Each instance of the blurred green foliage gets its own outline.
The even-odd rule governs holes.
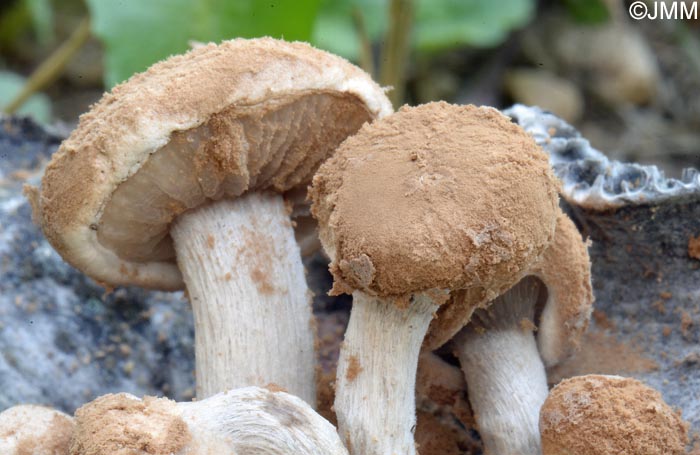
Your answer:
[[[17,114],[31,116],[39,122],[48,123],[51,118],[51,106],[49,98],[44,94],[36,93],[27,100],[17,112]],[[4,107],[4,101],[10,100],[20,92],[25,82],[24,78],[14,73],[5,71],[0,71],[0,99],[4,100],[0,104],[0,108]]]
[[[578,23],[589,24],[593,24],[606,22],[610,17],[610,13],[606,5],[603,0],[562,0],[572,18]]]
[[[136,72],[142,71],[156,61],[187,50],[189,40],[208,42],[237,37],[273,36],[290,40],[309,40],[318,7],[319,0],[272,1],[246,0],[122,0],[118,1],[96,0],[87,0],[92,20],[94,34],[102,40],[105,48],[105,82],[108,88],[126,79]]]
[[[389,0],[65,0],[12,0],[0,7],[0,50],[31,28],[38,45],[53,48],[57,47],[55,32],[57,18],[70,6],[71,10],[87,11],[91,20],[92,33],[102,42],[104,50],[104,83],[108,89],[160,60],[187,50],[191,41],[214,42],[237,37],[271,36],[288,40],[303,40],[357,62],[360,56],[361,38],[365,38],[378,50],[390,27]],[[443,50],[467,45],[476,47],[495,46],[504,41],[512,30],[522,26],[533,17],[536,0],[413,0],[415,16],[413,20],[410,45],[413,51],[429,55]],[[357,24],[359,16],[367,35],[360,38]],[[9,92],[0,91],[0,98],[10,98]]]
[[[146,68],[154,62],[187,49],[188,40],[213,41],[236,37],[272,36],[292,40],[310,41],[317,46],[356,61],[359,56],[360,41],[352,19],[353,10],[358,9],[362,15],[371,41],[378,42],[384,35],[388,26],[388,0],[287,0],[281,1],[231,0],[124,0],[118,1],[86,0],[93,20],[93,31],[103,42],[106,50],[105,81],[107,86],[111,86]],[[417,50],[430,52],[463,45],[490,46],[500,44],[511,30],[526,23],[534,12],[534,0],[416,0],[414,45]]]

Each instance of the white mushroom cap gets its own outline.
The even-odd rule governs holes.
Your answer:
[[[273,454],[348,455],[334,427],[302,400],[284,392],[256,387],[245,387],[216,395],[201,401],[186,403],[176,403],[164,398],[146,397],[142,400],[128,394],[106,395],[80,408],[76,413],[77,427],[71,453],[75,455],[130,455],[147,450],[148,455],[218,455]]]
[[[72,417],[51,408],[37,405],[17,405],[0,413],[0,454],[5,455],[67,455],[74,428],[74,423]]]

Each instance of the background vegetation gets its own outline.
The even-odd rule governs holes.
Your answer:
[[[627,2],[615,0],[235,0],[11,0],[0,3],[0,107],[8,113],[30,114],[40,121],[71,130],[79,115],[106,90],[169,55],[185,52],[193,41],[215,42],[236,37],[272,36],[289,40],[302,40],[345,57],[364,67],[383,85],[392,87],[391,96],[395,106],[445,99],[452,102],[486,104],[502,107],[515,102],[542,105],[575,124],[600,148],[621,158],[663,163],[671,173],[679,173],[682,166],[699,165],[700,102],[688,95],[700,89],[700,50],[697,21],[632,21],[627,14]]]

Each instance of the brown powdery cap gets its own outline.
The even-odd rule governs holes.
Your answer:
[[[71,455],[130,455],[134,454],[153,455],[171,455],[177,453],[188,445],[192,439],[187,425],[181,417],[176,403],[164,398],[146,397],[142,400],[125,393],[102,396],[78,409],[76,413],[76,429],[70,451]]]
[[[552,238],[558,205],[557,183],[553,177],[545,154],[524,131],[494,108],[452,105],[438,102],[415,107],[403,107],[398,113],[366,126],[343,143],[334,156],[323,164],[314,178],[311,190],[312,212],[319,221],[321,242],[332,260],[331,271],[334,277],[334,293],[349,293],[356,289],[383,297],[403,298],[413,293],[435,289],[480,288],[493,297],[512,284],[542,253]]]
[[[657,391],[634,379],[615,376],[587,375],[564,380],[552,389],[540,412],[540,428],[544,455],[676,455],[685,454],[685,446],[688,441],[688,424],[682,420],[680,414],[667,405]]]
[[[546,287],[547,297],[539,319],[537,334],[538,349],[545,366],[550,367],[559,363],[579,349],[581,339],[588,326],[592,312],[594,299],[591,281],[591,264],[588,252],[589,241],[584,241],[575,225],[565,213],[559,212],[554,239],[543,255],[542,259],[534,265],[528,274],[538,277]]]
[[[33,405],[16,405],[0,413],[0,452],[4,455],[67,455],[75,426],[73,420],[70,416],[48,407]]]
[[[564,360],[579,348],[581,338],[589,323],[594,299],[591,282],[591,266],[588,250],[589,243],[584,240],[574,224],[560,209],[557,216],[554,238],[540,258],[523,274],[534,276],[541,280],[546,290],[546,298],[542,303],[542,311],[538,321],[537,334],[538,350],[546,367],[552,366]],[[447,342],[470,320],[474,303],[483,299],[483,291],[471,289],[453,293],[449,301],[439,309],[437,317],[432,322],[424,344],[434,350]]]
[[[184,55],[170,57],[113,89],[81,117],[77,129],[64,141],[47,167],[40,191],[29,187],[27,193],[47,238],[65,260],[99,281],[110,285],[131,284],[166,290],[183,288],[182,278],[175,261],[168,225],[176,216],[209,200],[236,197],[249,190],[285,191],[308,183],[317,166],[349,135],[358,130],[362,124],[393,111],[382,89],[364,72],[345,60],[302,43],[293,43],[267,38],[249,40],[241,39],[199,46]]]

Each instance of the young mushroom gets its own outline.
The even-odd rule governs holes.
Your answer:
[[[105,285],[134,285],[163,290],[187,289],[195,316],[197,395],[201,398],[235,387],[276,382],[313,405],[315,398],[312,316],[302,263],[283,193],[306,184],[319,164],[347,137],[365,124],[392,111],[382,89],[365,73],[345,60],[303,44],[264,38],[202,45],[184,55],[171,57],[116,87],[82,117],[76,130],[64,141],[47,168],[40,190],[27,191],[46,237],[66,261]]]
[[[74,423],[73,418],[61,412],[47,407],[35,405],[16,405],[0,413],[0,454],[7,455],[68,455],[71,439],[74,429]]]
[[[567,357],[577,345],[588,324],[592,307],[591,273],[587,247],[576,227],[564,213],[558,215],[554,239],[539,262],[528,271],[527,276],[501,296],[493,300],[487,308],[475,311],[469,323],[452,341],[465,376],[469,398],[486,454],[498,455],[503,454],[537,455],[541,454],[538,424],[539,410],[548,393],[545,366],[552,366]]]
[[[659,392],[634,379],[616,376],[588,375],[566,379],[553,388],[541,409],[540,424],[543,455],[681,455],[686,453],[685,447],[688,442],[688,423],[683,421],[680,414],[665,403]]]
[[[413,432],[415,424],[415,384],[417,359],[427,328],[451,289],[469,289],[483,296],[474,306],[494,297],[512,285],[542,253],[553,237],[558,200],[557,187],[545,155],[525,132],[495,109],[431,103],[413,108],[403,107],[398,113],[363,127],[357,134],[347,139],[330,159],[321,166],[311,186],[312,212],[319,222],[321,244],[332,260],[330,267],[335,282],[331,294],[353,293],[353,308],[341,350],[337,372],[335,408],[341,434],[350,453],[367,455],[390,454],[415,455]]]
[[[198,402],[176,403],[165,398],[146,397],[142,400],[125,393],[103,396],[81,407],[76,413],[76,428],[70,453],[74,455],[122,455],[146,453],[150,455],[229,455],[265,454],[316,455],[347,455],[347,451],[342,444],[333,426],[319,415],[304,401],[288,393],[257,387],[246,387],[215,395]]]

